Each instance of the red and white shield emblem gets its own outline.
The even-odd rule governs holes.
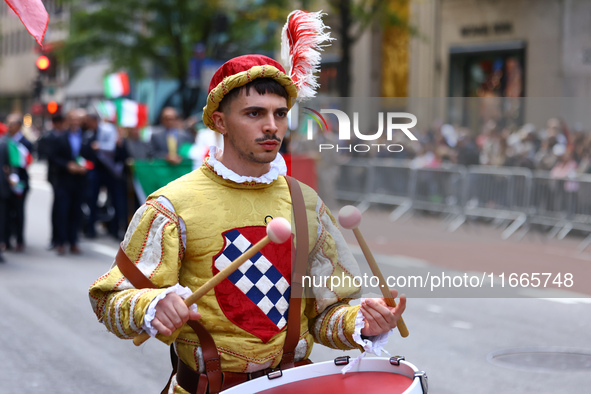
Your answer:
[[[215,287],[215,293],[219,304],[226,317],[236,325],[259,338],[265,343],[284,328],[286,324],[290,297],[291,265],[291,241],[280,245],[270,243],[243,264],[225,280]],[[212,270],[214,275],[222,270],[254,244],[262,239],[266,234],[266,228],[262,226],[251,226],[230,230],[223,233],[224,245],[221,251],[214,257]]]

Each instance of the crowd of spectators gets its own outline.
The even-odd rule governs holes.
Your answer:
[[[53,199],[51,211],[51,232],[49,249],[56,251],[58,255],[82,253],[79,242],[80,237],[92,238],[103,235],[121,240],[128,223],[129,217],[142,202],[135,191],[130,169],[135,160],[163,159],[171,166],[179,165],[182,161],[179,151],[184,144],[196,143],[197,124],[193,118],[182,120],[175,108],[167,107],[162,110],[158,125],[147,129],[143,134],[138,128],[119,127],[112,123],[103,121],[95,112],[78,108],[52,117],[50,128],[33,143],[22,135],[22,114],[12,114],[7,117],[4,134],[0,139],[0,167],[3,171],[0,181],[0,251],[13,249],[19,253],[25,249],[24,230],[24,209],[29,185],[27,168],[33,156],[47,163],[47,179],[53,191]],[[9,145],[14,145],[31,159],[17,161]]]
[[[557,118],[550,118],[544,126],[539,128],[529,123],[519,127],[500,128],[493,122],[486,123],[480,133],[474,133],[469,129],[446,124],[435,126],[424,132],[417,135],[418,141],[399,140],[405,150],[394,154],[385,150],[374,152],[374,156],[406,159],[410,160],[412,166],[420,168],[437,168],[448,163],[466,165],[483,165],[517,167],[522,167],[534,170],[548,171],[555,178],[591,173],[591,134],[578,126],[570,131],[565,122]]]

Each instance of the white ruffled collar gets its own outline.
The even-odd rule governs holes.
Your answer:
[[[238,183],[243,183],[252,182],[269,184],[278,179],[279,175],[287,175],[287,167],[285,161],[279,152],[275,159],[270,163],[271,167],[267,173],[259,177],[242,176],[229,169],[216,159],[216,154],[223,151],[219,147],[211,146],[209,154],[208,163],[218,175],[225,179]]]

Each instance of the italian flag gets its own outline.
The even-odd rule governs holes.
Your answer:
[[[9,165],[12,167],[26,168],[32,163],[33,159],[31,154],[25,146],[19,142],[9,139],[7,144],[8,148],[8,153]]]
[[[117,118],[117,110],[116,106],[113,102],[109,101],[102,100],[95,103],[95,108],[103,121],[116,122]]]
[[[118,99],[115,103],[117,110],[117,125],[124,127],[134,127],[141,128],[147,125],[148,115],[148,110],[147,105],[127,99]]]
[[[76,158],[76,163],[85,168],[88,170],[93,170],[94,168],[94,162],[90,161],[80,156]]]
[[[128,95],[130,92],[129,79],[127,73],[123,72],[118,73],[110,74],[105,77],[104,82],[104,94],[106,98],[111,99],[120,97]]]

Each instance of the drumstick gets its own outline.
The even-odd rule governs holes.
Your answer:
[[[291,225],[285,218],[279,217],[270,221],[266,228],[267,235],[237,258],[188,297],[184,300],[186,305],[189,306],[195,303],[204,295],[220,283],[237,269],[245,262],[267,245],[270,241],[274,243],[279,244],[286,242],[291,236]],[[143,332],[132,340],[137,347],[151,337],[147,332]]]
[[[344,207],[339,211],[338,220],[341,226],[344,228],[353,230],[353,232],[360,246],[374,276],[378,278],[380,288],[383,296],[387,304],[391,307],[396,307],[396,303],[389,290],[382,274],[371,252],[358,227],[361,221],[361,212],[355,207],[350,205]],[[401,316],[397,322],[397,327],[402,337],[407,337],[409,332],[402,317]]]

